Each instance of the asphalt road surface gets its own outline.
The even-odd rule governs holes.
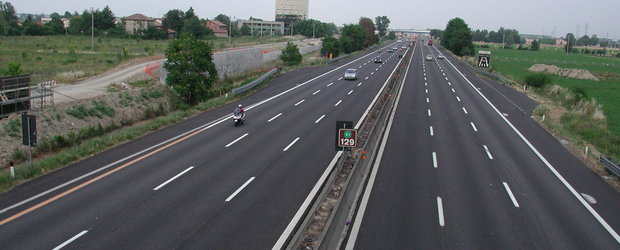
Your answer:
[[[334,157],[334,127],[337,120],[349,120],[357,123],[396,65],[401,51],[389,53],[384,49],[359,55],[348,60],[334,65],[301,69],[281,75],[260,91],[240,101],[246,106],[247,120],[241,127],[234,127],[230,115],[237,103],[227,105],[94,156],[38,179],[24,184],[0,196],[0,249],[50,249],[58,247],[69,249],[166,249],[176,248],[209,249],[265,249],[273,247],[308,194]],[[341,78],[346,68],[358,68],[358,80],[346,81]],[[382,54],[383,63],[374,63],[373,58]]]
[[[472,249],[618,249],[620,240],[617,233],[620,228],[620,195],[563,148],[561,144],[531,119],[530,114],[536,104],[519,93],[470,73],[454,58],[447,56],[445,60],[436,58],[441,53],[437,48],[418,43],[391,125],[380,163],[375,167],[360,203],[347,244],[347,249]],[[581,193],[594,197],[596,204],[588,203]],[[427,54],[433,55],[433,61],[424,60]]]

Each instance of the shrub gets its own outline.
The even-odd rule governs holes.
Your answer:
[[[531,74],[526,76],[524,80],[527,85],[533,87],[537,88],[541,88],[551,83],[552,81],[552,77],[547,74],[538,73],[534,74]]]

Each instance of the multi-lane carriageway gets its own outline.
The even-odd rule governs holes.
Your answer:
[[[0,245],[2,249],[164,248],[235,249],[241,248],[262,249],[278,247],[287,236],[321,180],[335,161],[333,130],[336,120],[352,120],[358,124],[398,63],[398,54],[383,49],[360,55],[335,65],[302,69],[279,76],[263,89],[239,101],[247,106],[248,121],[242,126],[234,129],[228,115],[237,103],[230,104],[94,156],[49,175],[24,184],[0,196]],[[389,129],[386,133],[381,159],[377,160],[346,242],[348,247],[368,248],[618,248],[618,240],[614,230],[620,225],[617,209],[620,205],[618,195],[568,153],[548,134],[521,112],[534,105],[520,95],[467,73],[454,59],[421,61],[426,54],[438,55],[436,48],[417,44]],[[358,81],[343,81],[345,68],[358,68]],[[597,197],[598,203],[588,204],[578,195],[583,192]],[[375,64],[372,58],[380,53],[385,63]]]
[[[193,248],[270,248],[274,246],[329,165],[335,157],[333,132],[336,120],[359,121],[398,63],[398,53],[387,53],[387,48],[360,55],[335,65],[302,69],[279,76],[259,92],[240,101],[247,107],[248,121],[236,129],[228,115],[238,103],[232,103],[82,161],[62,170],[28,183],[0,196],[0,244],[2,249],[49,249],[59,246],[76,249],[93,248],[140,248],[144,249],[188,247]],[[358,68],[358,81],[346,81],[342,79],[345,68]],[[374,63],[373,58],[381,53],[384,63]]]

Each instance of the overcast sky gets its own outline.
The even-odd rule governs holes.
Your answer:
[[[472,29],[496,30],[501,26],[515,29],[524,34],[541,34],[550,35],[555,28],[555,36],[562,36],[569,32],[583,36],[586,32],[586,22],[588,27],[587,35],[597,34],[600,39],[608,36],[615,40],[620,39],[620,28],[619,21],[620,0],[597,0],[593,1],[573,0],[522,0],[518,1],[494,0],[438,0],[434,1],[410,0],[309,0],[309,18],[317,19],[324,22],[332,22],[338,25],[355,23],[363,16],[372,18],[385,15],[391,20],[390,28],[413,28],[417,29],[438,28],[443,29],[451,18],[462,17]],[[168,10],[175,9],[187,10],[191,5],[199,17],[211,19],[221,13],[243,19],[254,17],[270,20],[275,20],[275,0],[151,0],[147,1],[127,0],[8,0],[16,9],[17,13],[43,13],[48,14],[53,12],[76,11],[81,12],[92,7],[102,9],[108,4],[116,16],[121,17],[139,13],[152,17],[162,17]]]

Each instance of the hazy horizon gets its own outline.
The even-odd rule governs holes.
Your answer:
[[[329,1],[325,0],[309,0],[309,17],[324,22],[332,22],[339,26],[344,24],[355,23],[362,17],[386,16],[391,20],[390,29],[444,29],[448,21],[455,17],[463,18],[472,30],[496,30],[501,27],[518,30],[522,34],[543,35],[561,37],[570,32],[580,37],[586,34],[590,36],[595,34],[600,38],[610,38],[617,41],[620,37],[620,26],[608,20],[617,20],[616,13],[620,6],[617,0],[600,0],[593,8],[584,8],[583,2],[572,0],[557,5],[557,1],[543,0],[529,0],[506,2],[480,0],[475,2],[459,1],[428,2],[415,0],[409,1],[388,0],[381,2],[377,8],[369,8],[376,1],[362,0]],[[102,9],[108,4],[118,18],[138,13],[153,17],[162,17],[168,10],[179,9],[185,11],[192,7],[200,18],[212,19],[219,14],[225,14],[237,19],[260,18],[266,20],[275,20],[275,1],[250,0],[217,2],[217,9],[208,6],[215,1],[163,1],[159,0],[143,1],[123,1],[115,0],[103,1],[89,0],[76,2],[67,0],[45,1],[37,0],[9,1],[15,8],[17,13],[40,14],[49,14],[56,12],[62,15],[65,11],[81,13],[89,8]],[[595,11],[582,11],[585,9],[592,9]]]

